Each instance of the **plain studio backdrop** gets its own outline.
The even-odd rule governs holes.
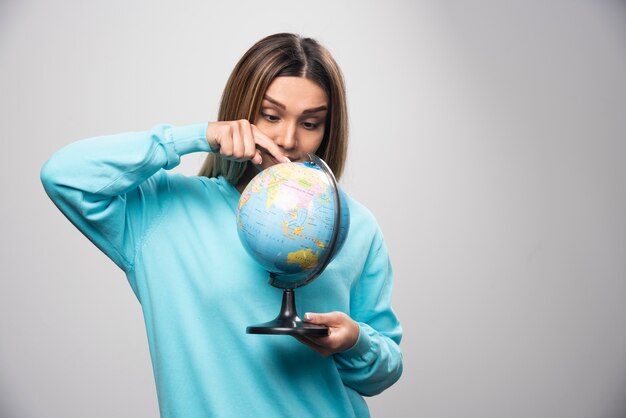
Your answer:
[[[304,1],[66,1],[4,0],[0,3],[1,249],[0,326],[0,414],[3,418],[86,417],[156,417],[158,408],[141,309],[121,271],[82,236],[49,201],[39,182],[39,169],[47,158],[63,145],[85,137],[149,128],[158,123],[184,124],[214,120],[223,86],[236,61],[258,38],[285,30],[317,38],[331,50],[345,73],[351,120],[350,155],[343,185],[347,191],[371,209],[383,229],[391,253],[395,276],[393,307],[403,323],[404,374],[398,384],[368,401],[374,417],[475,418],[620,418],[626,416],[626,16],[626,3],[615,1]],[[187,155],[178,170],[193,175],[205,155]]]

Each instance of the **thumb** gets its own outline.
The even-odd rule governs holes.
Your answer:
[[[322,325],[333,325],[337,323],[339,318],[337,318],[337,312],[325,313],[316,313],[306,312],[305,315],[305,321],[313,324]]]

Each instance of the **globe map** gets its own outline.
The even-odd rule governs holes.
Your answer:
[[[289,280],[299,280],[309,272],[313,271],[326,259],[332,239],[336,218],[335,190],[331,181],[319,166],[310,162],[277,164],[260,172],[247,186],[241,195],[237,211],[237,226],[240,239],[247,252],[266,270]],[[348,213],[344,198],[342,202],[342,219],[336,249],[337,251],[345,239],[348,226]]]

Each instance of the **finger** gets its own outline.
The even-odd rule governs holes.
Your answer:
[[[328,356],[332,353],[324,347],[319,345],[308,337],[304,336],[297,335],[293,335],[296,339],[314,351],[315,351],[324,356]]]
[[[316,313],[306,312],[305,315],[305,321],[314,324],[321,325],[325,325],[332,326],[340,324],[342,318],[340,312],[320,313]]]
[[[244,147],[240,123],[234,123],[233,126],[232,136],[233,144],[232,157],[236,160],[241,160],[244,156]]]
[[[289,158],[282,152],[280,148],[272,139],[267,136],[259,129],[256,126],[252,125],[255,142],[258,148],[264,150],[277,162],[290,162]]]
[[[328,355],[336,353],[341,343],[340,339],[338,339],[338,335],[333,328],[328,328],[329,336],[303,336],[308,342],[313,349],[323,355]]]
[[[220,149],[220,145],[217,138],[219,125],[218,123],[208,123],[206,133],[206,138],[212,153],[218,153]]]
[[[256,150],[255,151],[254,157],[251,160],[252,163],[257,165],[261,165],[263,160],[262,159],[262,155],[260,151]]]
[[[222,128],[220,133],[216,139],[219,144],[219,152],[221,156],[227,157],[231,157],[233,152],[233,142],[232,137],[233,133],[233,129],[231,125],[226,125],[222,127]]]
[[[313,341],[312,342],[311,337],[306,337],[308,336],[295,334],[292,336],[302,343],[312,348],[318,349],[321,347]]]
[[[243,141],[244,151],[243,159],[248,160],[252,160],[253,163],[257,164],[261,164],[261,153],[256,149],[256,145],[252,129],[252,125],[245,119],[241,124],[241,136]],[[260,158],[255,158],[258,156]]]

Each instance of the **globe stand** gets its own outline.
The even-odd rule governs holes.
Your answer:
[[[347,210],[347,206],[342,210],[342,201],[336,179],[327,164],[320,158],[313,154],[308,154],[310,160],[309,164],[318,166],[325,175],[332,186],[336,206],[332,236],[324,256],[315,269],[297,281],[284,281],[276,272],[270,272],[270,278],[269,282],[272,286],[283,289],[282,305],[278,315],[273,321],[246,327],[247,334],[267,334],[301,336],[329,336],[329,330],[326,326],[312,324],[302,321],[297,314],[294,289],[308,284],[317,278],[324,270],[343,243],[343,240],[339,243],[339,234],[343,210]],[[344,225],[347,234],[348,224]]]
[[[304,322],[299,317],[297,313],[295,301],[295,293],[293,289],[284,289],[281,308],[279,314],[274,320],[260,324],[247,327],[246,332],[249,334],[264,334],[283,335],[306,336],[328,336],[328,328],[325,326],[316,325]]]

